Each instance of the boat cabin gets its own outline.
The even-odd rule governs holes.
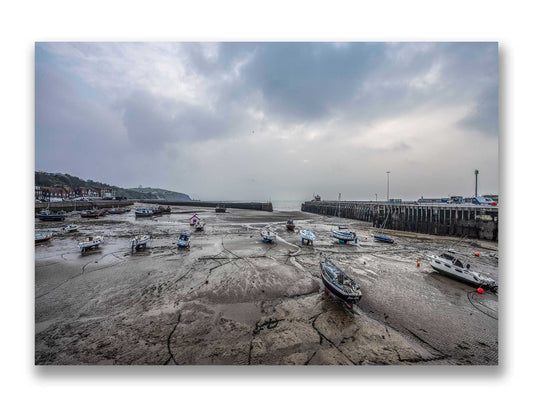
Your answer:
[[[200,219],[195,213],[190,219],[190,225],[192,226],[196,224],[196,223],[200,221]]]

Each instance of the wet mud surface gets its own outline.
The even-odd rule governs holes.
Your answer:
[[[474,268],[498,281],[498,244],[482,241],[459,242],[455,239],[393,231],[387,232],[398,244],[394,246],[373,241],[372,234],[377,231],[367,223],[351,220],[342,221],[358,234],[358,245],[337,243],[329,234],[338,219],[299,212],[266,212],[232,209],[225,213],[215,213],[213,209],[175,206],[170,215],[136,220],[133,212],[85,220],[74,214],[62,222],[35,221],[35,230],[51,230],[55,234],[51,241],[35,245],[35,364],[145,364],[156,365],[227,364],[236,365],[259,364],[336,365],[459,364],[494,365],[498,363],[498,295],[491,293],[477,294],[476,288],[437,274],[426,259],[426,255],[438,254],[453,245]],[[363,299],[351,311],[338,301],[325,295],[320,277],[319,252],[326,254],[362,287]],[[98,249],[81,255],[76,242],[90,235],[104,235],[105,243]],[[128,241],[137,234],[150,234],[152,238],[145,250],[132,253]],[[312,229],[317,236],[314,246],[301,245],[299,229]],[[194,211],[207,223],[204,231],[196,233],[187,221]],[[191,250],[177,248],[176,242],[180,231],[191,232]],[[277,243],[263,244],[259,233],[266,226],[278,235]],[[61,229],[69,223],[81,224],[79,232],[67,233]],[[288,231],[284,226],[289,217],[295,221],[296,231]]]

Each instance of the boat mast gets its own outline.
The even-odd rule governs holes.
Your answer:
[[[338,223],[338,228],[341,229],[340,226],[340,205],[341,197],[341,193],[339,193],[338,211],[339,222]]]

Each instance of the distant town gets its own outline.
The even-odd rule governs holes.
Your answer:
[[[49,202],[68,200],[81,200],[104,199],[116,199],[116,191],[110,188],[84,187],[72,188],[66,185],[56,185],[52,186],[35,186],[35,197],[36,201]]]

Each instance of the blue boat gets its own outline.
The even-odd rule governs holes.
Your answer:
[[[153,212],[152,210],[144,209],[145,208],[141,209],[135,210],[135,216],[138,217],[149,217],[153,216]]]
[[[67,216],[67,215],[64,211],[56,213],[57,214],[51,214],[48,210],[44,210],[37,216],[39,220],[48,221],[63,221]]]
[[[391,238],[386,236],[380,236],[374,235],[374,240],[381,242],[388,243],[392,244],[395,243],[394,239]]]
[[[382,235],[374,235],[374,240],[380,242],[392,244],[395,244],[394,238],[393,240],[392,238]],[[382,233],[389,215],[388,213],[387,216],[384,221],[379,230]]]
[[[177,242],[178,246],[178,247],[189,248],[190,248],[190,233],[186,232],[181,232]]]
[[[351,231],[348,231],[348,228],[340,225],[340,205],[341,195],[339,192],[339,197],[338,212],[339,220],[338,229],[334,230],[332,230],[332,236],[337,239],[338,239],[340,243],[346,243],[349,241],[355,241],[353,242],[357,244],[357,240],[356,233]]]

